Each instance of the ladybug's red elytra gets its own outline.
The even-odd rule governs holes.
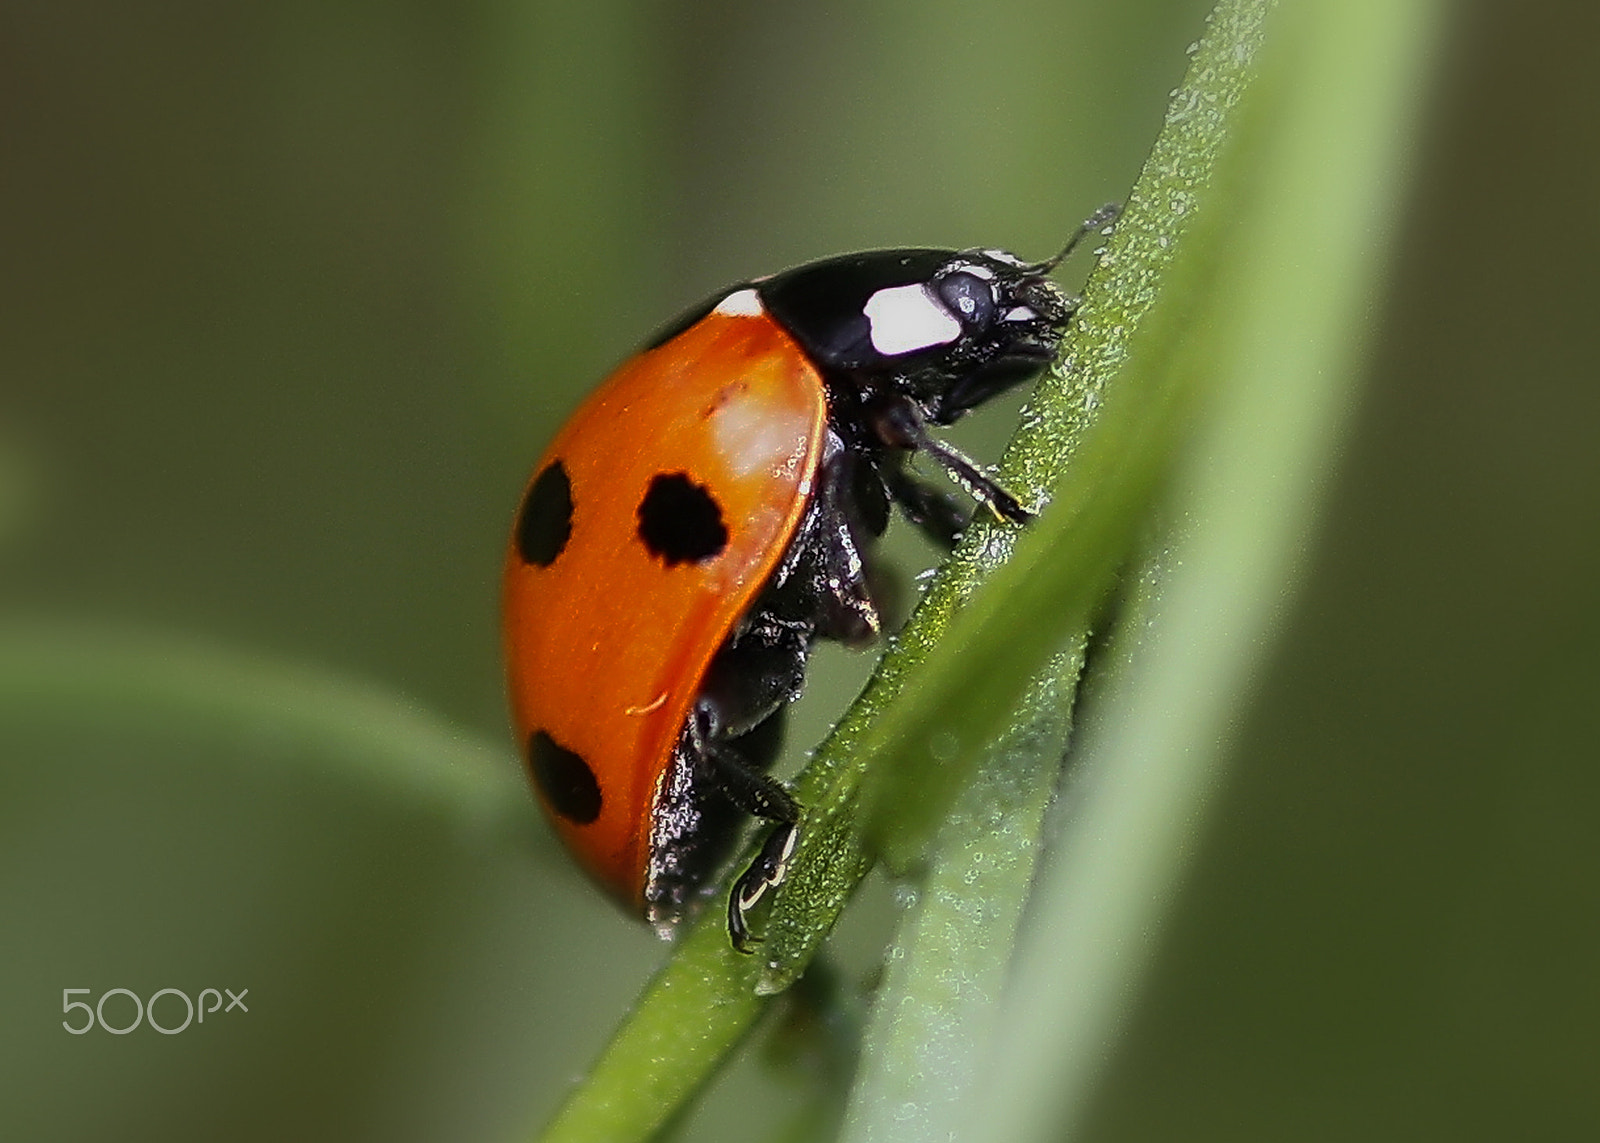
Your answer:
[[[1005,520],[1023,523],[1031,514],[978,466],[929,432],[1039,372],[1055,355],[1076,303],[1047,277],[1085,234],[1112,221],[1110,207],[1088,220],[1056,258],[1031,264],[999,250],[900,249],[837,256],[726,289],[678,321],[622,366],[582,404],[538,462],[517,515],[504,570],[504,634],[513,717],[540,802],[573,855],[599,884],[664,931],[683,915],[737,840],[742,813],[774,822],[772,833],[729,897],[728,926],[734,947],[749,950],[748,909],[783,880],[802,809],[768,770],[778,751],[785,708],[803,689],[805,659],[818,638],[862,644],[880,632],[879,608],[871,589],[874,543],[888,525],[890,503],[946,547],[966,525],[962,504],[909,469],[911,454],[926,453],[972,498]]]

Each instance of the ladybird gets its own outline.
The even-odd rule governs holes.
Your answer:
[[[592,879],[665,934],[692,906],[737,839],[745,814],[773,823],[771,833],[730,894],[726,919],[734,948],[749,951],[748,910],[783,879],[802,814],[790,792],[767,772],[778,751],[786,707],[803,689],[805,661],[818,638],[865,644],[881,631],[873,549],[894,505],[933,539],[948,548],[965,526],[971,509],[908,467],[911,455],[925,453],[965,494],[1001,519],[1022,524],[1031,513],[973,462],[930,432],[1038,373],[1055,356],[1076,302],[1047,277],[1085,234],[1111,221],[1109,208],[1087,221],[1055,258],[1031,264],[1001,250],[895,249],[832,257],[730,287],[676,321],[612,374],[566,423],[535,468],[517,511],[504,572],[504,637],[512,715],[535,791],[559,835]]]

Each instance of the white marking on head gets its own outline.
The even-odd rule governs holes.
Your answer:
[[[961,336],[962,324],[919,283],[879,290],[869,298],[862,310],[870,322],[871,341],[877,351],[887,356],[900,355],[951,343]]]
[[[758,317],[763,315],[765,311],[757,291],[752,288],[745,288],[731,293],[715,306],[712,312],[725,316],[738,317]]]
[[[1032,308],[1024,305],[1018,305],[1007,312],[1004,316],[1005,321],[1030,321],[1036,319],[1038,315]]]

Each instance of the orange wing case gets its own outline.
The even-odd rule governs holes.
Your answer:
[[[818,469],[827,401],[821,378],[789,336],[766,316],[712,313],[680,335],[629,360],[587,399],[540,461],[535,476],[557,461],[565,465],[571,488],[571,533],[560,555],[544,568],[521,561],[514,541],[505,572],[505,621],[512,708],[524,748],[538,729],[586,761],[601,790],[599,813],[585,825],[561,816],[540,791],[547,815],[592,876],[611,892],[641,909],[652,811],[662,778],[710,661],[770,576],[800,524]],[[700,562],[667,563],[640,540],[638,507],[655,477],[681,473],[714,496],[729,537],[719,553]]]

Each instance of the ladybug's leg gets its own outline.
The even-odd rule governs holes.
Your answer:
[[[804,673],[815,627],[802,619],[790,619],[776,613],[770,606],[758,605],[712,659],[700,688],[696,707],[706,741],[727,741],[748,734],[800,695],[804,685]]]
[[[776,888],[786,878],[788,863],[798,842],[798,828],[796,823],[780,823],[769,835],[755,861],[736,881],[729,897],[727,919],[730,938],[735,949],[743,954],[753,952],[751,945],[762,939],[751,934],[745,917],[770,888]]]
[[[750,945],[760,939],[753,937],[744,918],[767,891],[778,886],[786,875],[788,862],[798,838],[799,805],[778,780],[748,764],[739,752],[713,737],[704,742],[698,754],[712,782],[731,803],[753,816],[777,823],[751,865],[735,881],[728,901],[728,928],[733,947],[740,952],[751,952]]]
[[[1025,524],[1033,516],[1018,501],[967,457],[929,432],[923,413],[910,397],[895,396],[870,411],[868,415],[874,431],[884,443],[893,447],[925,452],[937,462],[954,482],[999,518]]]
[[[689,724],[692,752],[706,784],[718,790],[727,802],[753,816],[777,823],[754,862],[735,882],[727,905],[730,938],[737,951],[748,952],[754,940],[745,919],[747,911],[783,880],[796,841],[800,807],[780,782],[765,773],[781,743],[781,727],[788,704],[803,689],[804,667],[814,633],[810,623],[782,618],[767,606],[752,612],[736,636],[720,650],[709,668]]]
[[[856,453],[841,447],[826,456],[820,467],[817,497],[804,533],[803,579],[809,582],[804,589],[811,597],[807,602],[818,636],[850,645],[863,645],[874,640],[881,631],[881,618],[870,580],[874,565],[868,552],[869,542],[883,531],[888,519],[883,484],[871,466],[862,464]]]
[[[694,756],[707,783],[738,808],[765,820],[792,822],[798,818],[797,806],[779,782],[765,773],[781,746],[782,722],[788,705],[803,689],[805,663],[810,647],[810,627],[784,621],[761,609],[749,618],[742,630],[719,651],[709,667],[690,718],[687,733]]]
[[[947,550],[952,549],[970,520],[970,510],[954,497],[911,471],[906,464],[907,453],[897,450],[879,466],[890,496],[901,508],[904,516],[935,544]]]
[[[799,806],[779,781],[749,765],[741,754],[722,743],[714,741],[706,744],[702,757],[716,786],[727,799],[741,810],[760,819],[793,825],[799,819]]]

